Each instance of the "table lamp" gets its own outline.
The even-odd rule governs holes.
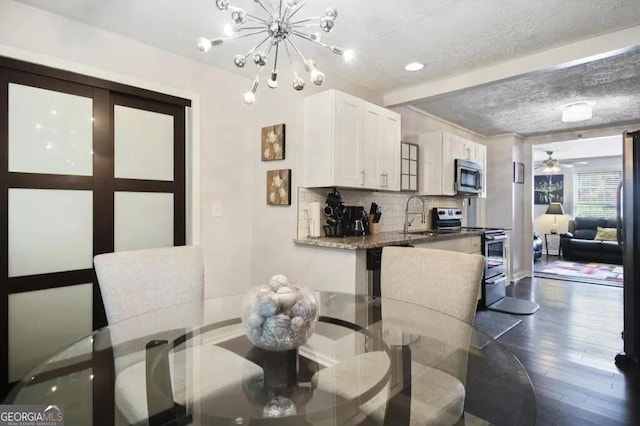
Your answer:
[[[553,202],[549,204],[545,214],[554,216],[554,222],[550,232],[551,234],[555,234],[558,232],[557,221],[557,215],[565,215],[562,204],[558,202]]]

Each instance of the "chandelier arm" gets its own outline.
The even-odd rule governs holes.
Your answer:
[[[343,48],[333,45],[328,45],[314,38],[310,35],[298,31],[292,30],[292,34],[309,41],[317,44],[325,48],[338,55],[343,56],[345,52]]]
[[[255,22],[265,24],[263,25],[267,25],[267,21],[266,20],[251,14],[247,13],[246,16],[247,16],[247,20]]]
[[[301,20],[300,21],[292,22],[291,25],[292,26],[316,20],[318,20],[322,17],[316,16],[318,17],[312,17]]]
[[[267,33],[265,29],[261,29],[260,31],[255,31],[250,33],[238,34],[234,35],[224,38],[224,41],[228,41],[246,37],[263,33]]]
[[[309,0],[303,0],[293,12],[289,15],[287,19],[290,19],[298,12],[307,4]]]
[[[265,39],[248,51],[244,56],[246,58],[254,52],[262,45],[268,40],[272,37],[271,36],[267,36]]]
[[[288,41],[301,58],[303,62],[305,65],[306,67],[307,61],[307,60],[301,52],[289,37],[285,40]]]
[[[282,0],[280,0],[279,3],[278,15],[280,20],[282,20],[283,16]],[[286,9],[285,10],[286,12]]]
[[[294,78],[298,79],[298,74],[294,65],[289,49],[287,44],[285,42],[284,44],[285,50],[287,54],[288,59],[291,66],[294,74]]]
[[[316,39],[312,36],[308,34],[304,33],[295,30],[291,30],[291,34],[295,35],[301,38],[317,44],[325,48],[331,49],[329,48],[332,48],[328,45]]]
[[[273,74],[277,74],[277,65],[279,48],[279,44],[280,43],[276,44],[276,47],[274,59],[274,63],[272,71]]]

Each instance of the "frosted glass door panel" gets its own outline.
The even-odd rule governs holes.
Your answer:
[[[169,181],[173,180],[174,158],[174,130],[173,116],[116,105],[114,109],[114,169],[116,178],[163,180]]]
[[[174,205],[173,194],[161,193],[115,192],[114,199],[114,211],[115,215],[114,230],[114,251],[121,251],[173,246],[173,219]]]
[[[92,191],[68,190],[17,189],[11,188],[9,192],[9,277],[30,275],[92,268],[93,244],[93,202]]]
[[[93,101],[89,98],[11,83],[9,87],[9,171],[33,173],[75,175],[92,175],[93,165]]]
[[[9,295],[9,371],[10,381],[15,381],[27,374],[29,370],[55,353],[84,336],[92,332],[92,283]]]

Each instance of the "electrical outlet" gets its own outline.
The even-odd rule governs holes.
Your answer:
[[[222,208],[221,203],[220,201],[216,201],[212,203],[212,210],[211,210],[213,218],[214,217],[221,217],[222,215]]]

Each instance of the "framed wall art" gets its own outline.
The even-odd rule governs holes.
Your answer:
[[[280,170],[271,170],[267,171],[267,180],[266,184],[267,190],[267,205],[291,205],[291,169],[282,169]]]
[[[539,204],[546,205],[555,202],[563,203],[563,183],[564,175],[536,175],[534,178],[534,204]]]
[[[280,124],[262,128],[261,133],[261,157],[262,161],[268,161],[281,160],[285,159],[285,124]]]

